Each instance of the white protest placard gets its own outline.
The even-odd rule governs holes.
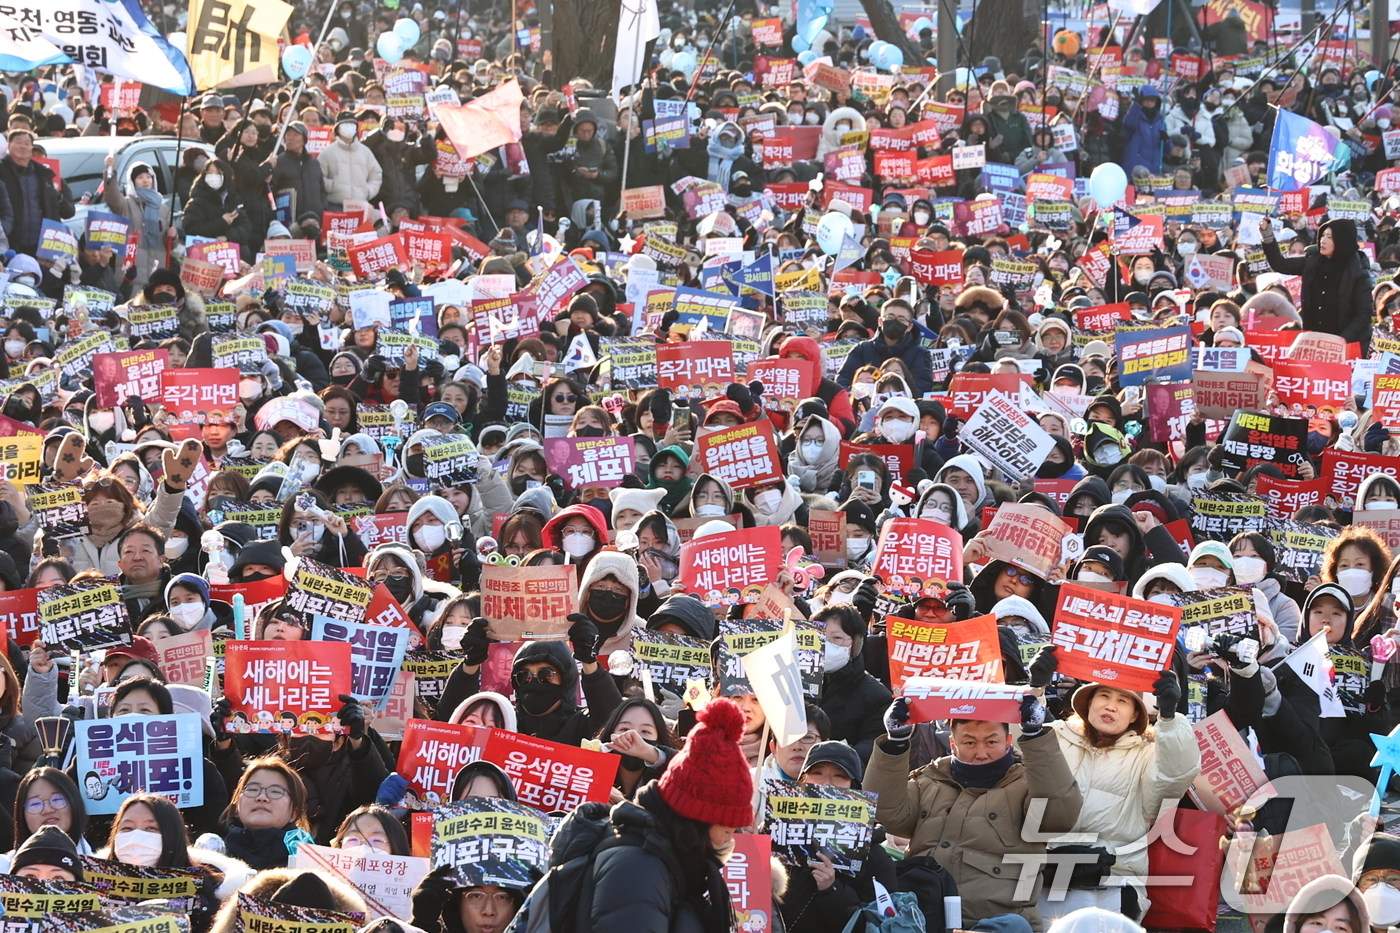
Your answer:
[[[289,867],[329,875],[347,883],[360,892],[375,915],[412,918],[412,891],[428,873],[430,859],[383,854],[355,855],[341,849],[302,843],[293,856]]]
[[[390,293],[376,289],[360,289],[350,293],[349,302],[355,330],[376,326],[392,327],[392,320],[390,306],[393,297]]]
[[[1054,447],[1054,440],[1017,404],[1003,394],[993,392],[968,421],[960,433],[960,440],[1009,476],[1020,478],[1032,477]]]
[[[951,150],[954,170],[981,168],[986,164],[985,144],[955,147]]]

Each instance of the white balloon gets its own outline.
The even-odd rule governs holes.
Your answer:
[[[421,36],[421,29],[416,21],[411,18],[401,18],[394,23],[393,31],[400,39],[404,49],[412,48],[419,40]]]
[[[294,81],[301,79],[309,70],[313,62],[313,57],[310,49],[302,45],[294,44],[287,47],[282,57],[282,67],[288,78]]]
[[[682,72],[688,77],[692,75],[697,65],[697,57],[695,52],[688,50],[683,50],[674,54],[671,67]]]
[[[854,226],[850,218],[845,214],[838,211],[829,211],[818,221],[816,236],[820,248],[828,255],[836,255],[839,251],[847,236],[854,236]]]
[[[376,50],[381,58],[390,64],[395,64],[401,59],[404,49],[401,38],[393,32],[384,32],[378,38],[376,44]]]

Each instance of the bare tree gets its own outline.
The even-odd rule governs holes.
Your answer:
[[[1021,73],[1019,63],[1029,49],[1041,38],[1040,7],[1038,0],[978,0],[976,17],[967,25],[962,38],[971,61],[964,63],[969,66],[979,64],[986,56],[995,56],[1001,61],[1004,71]]]
[[[621,6],[620,0],[553,0],[553,29],[552,42],[554,75],[560,85],[575,78],[585,78],[596,87],[610,88]]]
[[[903,51],[905,63],[911,65],[921,65],[925,59],[916,42],[910,40],[901,27],[897,16],[888,0],[860,0],[877,37],[897,46]]]

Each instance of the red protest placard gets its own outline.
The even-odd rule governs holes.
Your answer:
[[[462,767],[481,758],[492,730],[485,726],[460,724],[414,719],[406,722],[395,771],[409,782],[411,789],[425,802],[449,801],[454,780]]]
[[[207,629],[172,636],[153,642],[160,656],[159,667],[167,683],[179,683],[196,685],[202,688],[206,677],[208,658],[213,656],[212,632]]]
[[[940,155],[915,160],[915,176],[920,183],[935,187],[949,186],[955,183],[955,177],[951,155]]]
[[[804,78],[808,83],[829,91],[845,92],[850,88],[851,73],[822,62],[814,62],[804,67]]]
[[[39,632],[39,617],[37,605],[38,588],[30,588],[0,593],[0,633],[7,637],[12,638],[22,646],[28,646],[34,642]]]
[[[691,540],[680,547],[679,585],[682,591],[700,596],[708,605],[715,606],[757,602],[761,597],[765,586],[776,579],[782,563],[781,531],[775,526],[758,526]]]
[[[410,638],[409,645],[410,650],[422,646],[422,633],[384,583],[374,584],[374,591],[370,603],[366,606],[365,624],[407,629],[414,633]]]
[[[839,444],[838,455],[840,467],[844,469],[849,466],[851,458],[859,454],[873,454],[885,462],[893,481],[900,482],[913,470],[915,463],[914,445],[874,444],[858,444],[843,440]]]
[[[1222,372],[1195,370],[1193,374],[1194,391],[1192,395],[1195,407],[1207,418],[1220,419],[1229,419],[1236,410],[1258,410],[1264,402],[1266,395],[1261,375],[1249,372]]]
[[[1075,326],[1081,330],[1099,332],[1112,331],[1118,320],[1131,320],[1131,311],[1127,302],[1116,303],[1075,310]]]
[[[289,732],[294,719],[296,732],[322,732],[321,723],[327,722],[343,705],[339,695],[351,693],[351,645],[346,642],[280,641],[229,641],[225,647],[224,691],[235,711],[243,713],[253,732]]]
[[[1257,478],[1257,494],[1265,499],[1268,510],[1268,516],[1274,518],[1289,519],[1300,509],[1309,505],[1319,504],[1331,487],[1329,479],[1325,476],[1309,481],[1303,481],[1276,479],[1261,472]]]
[[[608,802],[621,756],[562,744],[499,729],[493,729],[481,757],[498,765],[510,775],[520,802],[545,811],[572,810],[585,801]]]
[[[893,617],[886,618],[891,685],[898,691],[911,676],[989,682],[1004,681],[1000,644],[995,616],[988,614],[964,621],[947,624],[923,622]]]
[[[876,153],[874,161],[874,170],[877,177],[883,180],[913,178],[916,174],[915,162],[916,158],[914,151],[883,151]]]
[[[963,542],[958,532],[938,522],[913,518],[897,518],[887,521],[882,528],[871,571],[884,583],[886,591],[916,598],[924,595],[944,593],[950,581],[961,582],[963,577],[962,558]]]
[[[1328,480],[1327,495],[1319,502],[1312,502],[1328,508],[1352,509],[1360,482],[1373,473],[1380,472],[1395,478],[1400,475],[1400,463],[1393,457],[1382,455],[1342,451],[1329,447],[1323,451],[1323,477]]]
[[[1022,385],[1031,386],[1032,376],[1008,373],[994,374],[980,374],[958,373],[952,377],[949,387],[952,404],[948,409],[949,414],[969,419],[985,402],[991,392],[1001,392],[1019,403]]]
[[[698,436],[696,451],[701,470],[722,478],[737,490],[784,480],[783,461],[779,456],[771,421],[762,420],[755,422],[722,429]]]
[[[544,443],[546,462],[551,472],[561,477],[570,491],[585,486],[617,487],[636,469],[635,441],[628,437],[565,437],[561,438],[545,438]]]
[[[452,260],[452,238],[448,233],[433,232],[405,231],[401,233],[404,250],[408,259],[413,263],[424,266],[429,271],[445,268]]]
[[[1295,362],[1316,363],[1344,363],[1348,358],[1346,341],[1341,337],[1333,334],[1305,331],[1298,334],[1287,354],[1288,359]]]
[[[1179,519],[1162,525],[1182,549],[1184,554],[1190,554],[1194,548],[1195,542],[1190,529],[1190,525],[1188,519]]]
[[[99,95],[101,105],[109,111],[115,110],[129,114],[139,107],[143,87],[140,83],[131,81],[106,83],[100,86]]]
[[[1300,417],[1327,417],[1340,410],[1351,396],[1351,366],[1344,362],[1299,362],[1290,355],[1290,359],[1274,362],[1274,387],[1281,403],[1291,409],[1290,414]]]
[[[264,247],[265,254],[270,256],[291,255],[295,261],[295,267],[298,272],[308,272],[314,267],[316,260],[316,250],[314,240],[302,238],[273,238],[265,240]]]
[[[749,933],[773,933],[771,838],[768,834],[746,833],[734,834],[734,848],[721,870],[730,894],[735,920],[734,929]]]
[[[1051,638],[1052,644],[1058,647],[1059,672],[1066,676],[1134,691],[1150,690],[1157,677],[1169,664],[1181,616],[1181,609],[1070,584],[1062,584]]]
[[[1400,433],[1400,375],[1386,374],[1377,374],[1374,378],[1374,385],[1372,399],[1373,417],[1393,433]]]
[[[833,181],[829,181],[823,186],[822,199],[823,210],[829,210],[832,201],[838,199],[843,201],[855,209],[863,213],[868,213],[873,202],[874,194],[873,189]]]
[[[784,44],[783,33],[783,22],[781,18],[770,18],[752,20],[752,37],[754,44],[761,47],[774,48],[780,47]]]
[[[1062,539],[1073,530],[1069,526],[1045,509],[1034,505],[1011,503],[1005,503],[996,510],[996,514],[987,529],[989,536],[987,543],[989,556],[1025,568],[1042,577],[1047,577],[1050,571],[1060,560]]]
[[[1278,360],[1287,358],[1289,350],[1300,335],[1299,331],[1287,331],[1248,329],[1245,333],[1247,346],[1256,351],[1265,362],[1271,365]]]
[[[1161,250],[1163,240],[1165,214],[1135,216],[1138,222],[1113,238],[1114,247],[1119,255],[1150,255],[1155,250]]]
[[[765,185],[765,193],[772,195],[776,206],[787,212],[801,209],[805,203],[810,189],[807,183],[778,183]]]
[[[1221,709],[1195,725],[1194,729],[1200,751],[1201,768],[1191,787],[1192,796],[1207,810],[1227,816],[1246,802],[1253,801],[1254,807],[1275,796],[1268,779],[1258,764],[1253,753],[1226,712]]]
[[[872,130],[870,134],[869,145],[870,149],[878,153],[884,151],[904,152],[914,148],[913,137],[915,132],[912,125],[897,129],[883,128]]]
[[[286,595],[287,582],[284,576],[278,575],[261,581],[232,584],[212,584],[210,588],[211,598],[232,604],[235,595],[242,595],[245,603],[245,633],[251,635],[253,628],[253,621],[264,606]]]
[[[147,403],[156,404],[163,401],[161,375],[168,365],[168,349],[148,349],[104,354],[95,354],[91,360],[97,404],[100,408],[113,408],[135,395]]]
[[[764,409],[790,412],[796,409],[797,403],[814,395],[820,378],[820,363],[815,360],[790,358],[757,360],[749,363],[746,379],[750,381],[757,380],[763,384],[762,401]]]
[[[911,265],[910,273],[920,282],[927,285],[941,286],[950,285],[959,286],[963,281],[962,251],[958,250],[935,251],[925,250],[913,250],[910,257]]]
[[[1025,194],[1027,201],[1067,202],[1073,200],[1074,184],[1071,179],[1048,173],[1030,173],[1025,178]]]
[[[1033,692],[1031,687],[974,681],[965,681],[915,677],[905,681],[901,694],[908,702],[914,722],[942,721],[955,718],[1018,724],[1021,720],[1021,699]]]
[[[680,398],[703,397],[722,394],[728,383],[735,381],[733,345],[727,341],[703,340],[678,344],[663,344],[656,347],[658,387],[673,390]]]
[[[379,277],[392,268],[402,268],[409,265],[404,251],[402,238],[397,234],[376,238],[365,243],[351,246],[347,249],[347,257],[356,275],[364,280]]]
[[[160,401],[169,412],[177,414],[183,420],[190,420],[195,412],[229,411],[238,404],[238,372],[235,368],[212,369],[167,369],[160,372]]]

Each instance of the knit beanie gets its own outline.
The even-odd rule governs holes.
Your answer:
[[[754,786],[751,772],[739,744],[743,733],[744,717],[738,706],[728,699],[718,698],[707,703],[697,716],[698,726],[688,734],[684,746],[657,783],[663,801],[681,817],[732,828],[749,826],[754,820],[753,804]]]
[[[15,853],[10,869],[11,874],[26,866],[39,865],[51,866],[67,870],[75,876],[75,880],[82,881],[84,877],[83,865],[79,859],[74,842],[69,836],[56,826],[48,825],[34,833]]]
[[[202,576],[192,573],[183,573],[175,576],[166,584],[164,595],[168,606],[172,588],[178,586],[199,593],[206,607],[210,601],[210,585]]]

